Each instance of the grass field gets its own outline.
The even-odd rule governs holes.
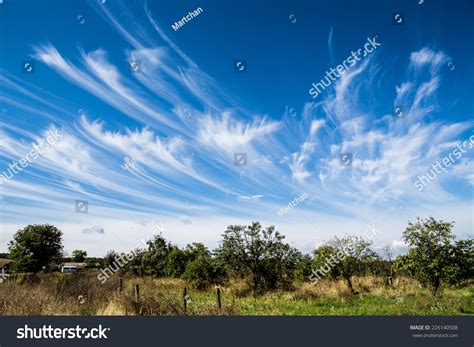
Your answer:
[[[184,313],[182,293],[186,283],[178,279],[160,279],[148,277],[133,277],[125,276],[123,280],[124,286],[122,292],[118,291],[119,277],[112,278],[103,285],[98,282],[94,272],[68,274],[54,273],[35,276],[19,275],[15,278],[0,284],[0,315],[190,315],[369,315],[474,315],[474,284],[459,288],[444,288],[439,297],[433,298],[428,290],[420,286],[416,281],[406,278],[397,278],[393,287],[386,286],[381,278],[370,277],[356,278],[353,283],[360,294],[352,295],[343,282],[321,281],[316,284],[305,283],[297,284],[292,292],[272,292],[255,298],[244,281],[237,281],[221,288],[222,310],[217,310],[215,288],[204,291],[194,290],[188,287],[187,309]],[[135,283],[139,285],[140,294],[138,302],[134,297],[133,290]]]

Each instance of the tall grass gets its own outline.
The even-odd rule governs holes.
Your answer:
[[[125,276],[123,290],[119,293],[119,276],[111,277],[105,284],[101,284],[96,278],[97,273],[90,271],[71,274],[56,273],[33,275],[21,274],[5,282],[0,284],[0,315],[185,315],[356,315],[474,315],[474,287],[473,283],[461,288],[444,288],[441,295],[434,298],[426,288],[421,287],[417,281],[403,277],[396,279],[393,286],[387,286],[384,279],[373,277],[360,277],[354,279],[354,286],[358,291],[359,295],[353,295],[343,281],[320,280],[317,284],[305,283],[295,283],[293,291],[277,291],[254,297],[248,284],[242,280],[233,280],[225,287],[221,287],[222,307],[219,311],[216,306],[215,288],[201,291],[188,289],[188,301],[186,313],[183,307],[182,289],[187,285],[183,280],[177,279]],[[133,295],[133,287],[136,283],[140,286],[139,301]]]

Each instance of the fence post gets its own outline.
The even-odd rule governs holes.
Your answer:
[[[218,310],[221,310],[221,300],[220,289],[218,286],[216,289],[216,302]]]
[[[119,293],[122,292],[123,288],[123,279],[121,278],[119,278],[119,284],[118,291]]]
[[[138,301],[139,301],[139,286],[140,285],[136,284],[134,286],[134,292],[135,300]]]
[[[183,295],[182,293],[183,301],[183,305],[184,311],[186,314],[187,308],[187,289],[185,286],[183,289]]]

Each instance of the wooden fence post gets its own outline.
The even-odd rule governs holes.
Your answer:
[[[183,299],[183,305],[184,311],[186,314],[187,308],[187,289],[185,286],[183,289],[183,295],[182,293]]]
[[[216,289],[216,302],[218,310],[221,310],[221,300],[220,289],[218,286]]]
[[[119,293],[122,292],[123,288],[123,279],[121,278],[119,278],[119,284],[118,291]]]
[[[140,285],[136,284],[134,286],[134,292],[135,300],[138,301],[139,301],[139,286]]]

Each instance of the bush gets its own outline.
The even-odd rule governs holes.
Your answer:
[[[297,279],[300,281],[304,282],[309,281],[309,278],[311,274],[312,268],[312,259],[310,255],[306,254],[302,255],[298,262],[295,274]]]
[[[185,250],[180,250],[177,246],[173,246],[167,257],[166,269],[165,271],[167,276],[172,276],[170,277],[178,278],[182,276],[185,271],[187,264],[191,260],[192,256],[189,251]]]
[[[200,256],[187,264],[186,268],[182,277],[193,287],[197,289],[203,290],[209,287],[210,285],[223,283],[225,273],[215,260],[210,257],[204,256]]]

